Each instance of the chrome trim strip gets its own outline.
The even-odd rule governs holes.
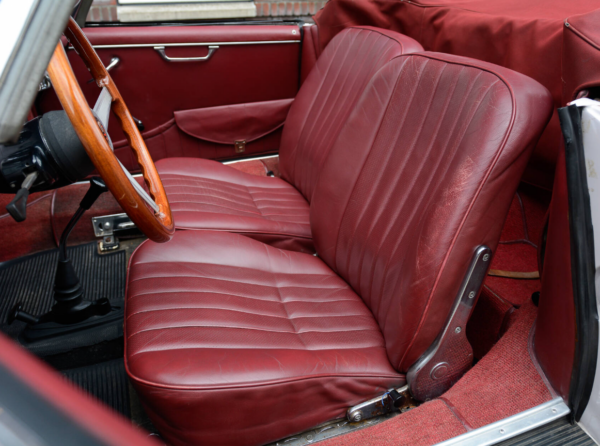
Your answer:
[[[250,157],[241,159],[234,160],[224,161],[221,163],[225,165],[239,163],[249,161],[250,161],[275,158],[280,156],[277,154],[273,155],[269,155],[261,156]]]
[[[448,440],[437,444],[436,446],[485,446],[492,445],[519,435],[544,425],[569,414],[570,410],[561,397],[557,398],[505,419],[474,430]]]
[[[94,49],[126,48],[144,48],[165,47],[183,47],[206,46],[213,46],[218,45],[222,46],[245,45],[277,44],[290,44],[294,43],[297,44],[301,43],[301,40],[283,40],[279,41],[249,41],[227,42],[203,42],[181,43],[159,43],[137,44],[124,44],[102,45],[93,45]],[[70,50],[74,48],[69,44],[68,49]]]

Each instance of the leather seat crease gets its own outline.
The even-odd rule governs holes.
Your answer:
[[[550,94],[540,84],[520,74],[483,62],[431,52],[397,57],[378,72],[354,108],[324,166],[311,203],[310,223],[319,257],[281,250],[237,234],[206,231],[179,231],[169,244],[144,243],[131,258],[126,305],[126,367],[155,426],[170,444],[259,445],[291,435],[344,415],[346,407],[382,394],[389,386],[404,384],[406,371],[429,347],[445,323],[475,248],[483,243],[495,250],[503,223],[527,160],[553,110]]]
[[[284,126],[280,151],[280,168],[283,180],[268,178],[257,179],[253,176],[209,160],[193,158],[169,158],[158,161],[156,165],[164,184],[178,229],[212,229],[241,233],[279,247],[301,251],[313,251],[309,221],[309,204],[322,165],[355,103],[374,74],[392,58],[405,53],[421,51],[422,47],[414,40],[394,32],[367,27],[344,29],[325,49],[294,100]]]

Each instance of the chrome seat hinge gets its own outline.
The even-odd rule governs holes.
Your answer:
[[[426,401],[437,397],[447,390],[473,365],[473,350],[466,336],[466,325],[471,314],[491,262],[492,252],[487,246],[479,246],[475,251],[447,322],[434,343],[410,368],[407,374],[407,380],[411,395],[418,401]]]
[[[349,421],[354,423],[395,411],[403,412],[417,406],[410,394],[407,385],[397,389],[391,389],[383,395],[364,402],[349,408],[347,412],[346,416]]]

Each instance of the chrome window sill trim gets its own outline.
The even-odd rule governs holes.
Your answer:
[[[225,42],[206,42],[184,43],[155,43],[133,44],[123,44],[101,45],[93,45],[93,49],[103,49],[126,48],[153,48],[157,46],[168,47],[183,47],[206,46],[211,46],[216,45],[223,46],[246,45],[278,44],[297,44],[301,43],[301,40],[283,40],[279,41],[247,41]],[[69,45],[68,49],[72,51],[73,47]]]
[[[515,415],[469,432],[437,444],[436,446],[452,446],[456,445],[465,446],[486,446],[499,443],[544,425],[569,414],[570,410],[564,402],[562,398],[558,397],[552,400]]]

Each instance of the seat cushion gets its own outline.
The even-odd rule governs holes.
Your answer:
[[[178,231],[168,244],[145,242],[134,254],[130,262],[125,322],[126,368],[154,424],[170,444],[259,445],[299,432],[333,418],[341,417],[349,406],[383,393],[390,387],[403,385],[406,379],[392,368],[387,358],[383,337],[371,313],[357,294],[316,256],[282,250],[237,234],[208,231]]]
[[[282,248],[312,252],[311,233],[309,223],[309,205],[299,192],[288,183],[278,178],[256,176],[232,168],[214,161],[192,158],[169,158],[158,161],[156,165],[168,197],[177,229],[208,229],[241,233]]]

